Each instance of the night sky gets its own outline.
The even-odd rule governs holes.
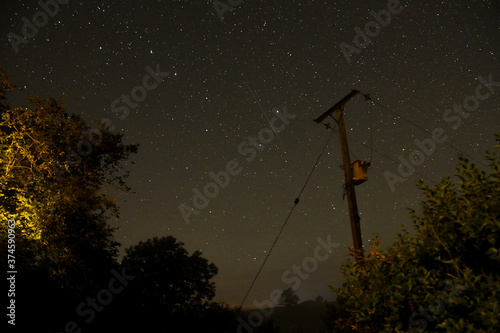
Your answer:
[[[389,109],[369,105],[360,95],[344,106],[352,160],[372,158],[369,180],[356,188],[365,247],[377,231],[388,246],[404,224],[411,229],[408,208],[418,209],[422,197],[414,182],[421,178],[430,185],[454,172],[459,151],[485,165],[484,151],[495,145],[494,132],[500,132],[500,1],[231,1],[235,5],[223,13],[223,21],[211,1],[60,1],[57,12],[51,4],[44,15],[36,1],[3,0],[0,11],[1,49],[0,64],[11,73],[14,83],[24,90],[9,95],[11,106],[26,106],[29,94],[57,98],[63,94],[68,112],[82,115],[92,127],[107,117],[127,143],[140,143],[139,154],[126,166],[132,172],[128,183],[134,193],[117,193],[111,188],[106,191],[118,197],[121,218],[110,221],[122,249],[156,236],[172,235],[184,243],[188,251],[203,250],[203,256],[218,265],[217,300],[239,305],[294,203],[330,132],[313,120],[355,88]],[[314,256],[318,236],[337,245],[312,273],[303,273],[296,291],[301,300],[314,299],[318,294],[331,300],[334,295],[327,286],[340,286],[347,248],[353,244],[346,201],[342,200],[343,171],[338,132],[333,137],[244,306],[269,299],[272,291],[295,285],[281,280],[286,271]],[[185,216],[192,212],[194,194],[213,181],[210,174],[230,169],[229,184],[208,190],[213,198],[189,217],[189,225],[178,207],[183,205]],[[399,158],[422,157],[413,174],[391,187],[388,185],[387,174],[398,175]],[[433,130],[441,141],[430,151],[418,147],[414,140],[430,140]],[[38,31],[24,27],[27,38],[22,44],[23,26],[36,19]],[[392,10],[390,23],[384,14]]]

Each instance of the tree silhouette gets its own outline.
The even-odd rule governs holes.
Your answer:
[[[285,306],[291,306],[298,305],[299,301],[300,301],[299,297],[295,294],[294,290],[290,287],[283,291],[281,295],[279,300],[279,304]]]
[[[212,299],[215,294],[215,283],[209,281],[217,274],[218,270],[214,264],[201,257],[201,252],[197,251],[189,255],[182,242],[178,242],[173,236],[149,239],[127,249],[121,265],[137,277],[133,286],[141,293],[142,306],[146,308],[160,308],[166,313],[173,313],[184,310],[195,308]]]
[[[126,291],[124,302],[129,305],[130,316],[136,318],[131,320],[138,328],[151,327],[158,331],[158,325],[165,326],[164,332],[181,332],[202,330],[206,332],[218,332],[235,329],[237,325],[235,311],[224,304],[211,302],[215,294],[215,283],[210,280],[218,273],[217,267],[201,256],[201,251],[196,251],[190,255],[184,247],[183,243],[171,236],[150,239],[127,249],[121,265],[131,274],[137,276]]]
[[[315,299],[316,302],[319,303],[324,303],[325,301],[324,297],[323,297],[320,295],[318,295]]]

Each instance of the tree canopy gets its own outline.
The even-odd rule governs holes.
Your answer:
[[[438,332],[500,332],[500,300],[500,275],[500,162],[497,145],[494,153],[487,153],[490,171],[483,171],[461,156],[456,177],[447,177],[432,188],[419,181],[419,186],[425,195],[420,212],[410,211],[415,231],[414,236],[404,229],[393,244],[383,251],[378,235],[373,242],[366,258],[358,262],[350,260],[343,267],[345,279],[341,288],[335,289],[338,296],[338,305],[333,315],[336,319],[334,327],[335,331],[384,332],[420,331],[427,330]]]
[[[285,306],[293,306],[298,305],[299,301],[300,301],[299,297],[295,294],[294,290],[291,287],[284,290],[283,291],[281,295],[279,300],[279,304]]]
[[[224,304],[211,301],[215,295],[215,283],[211,281],[218,271],[217,267],[202,256],[201,251],[196,251],[191,254],[184,248],[184,244],[171,236],[153,238],[126,249],[126,254],[122,261],[122,267],[135,276],[134,283],[125,291],[124,302],[128,305],[126,310],[131,312],[131,325],[138,324],[138,328],[150,327],[157,332],[159,323],[163,327],[159,331],[172,332],[198,331],[219,332],[225,328],[229,331],[236,328],[236,318],[234,310]]]
[[[106,185],[128,190],[124,182],[128,173],[121,167],[137,149],[137,145],[123,144],[121,134],[112,133],[109,127],[103,124],[92,130],[82,118],[68,113],[62,99],[29,97],[30,107],[10,107],[7,97],[16,89],[9,79],[9,74],[0,68],[0,219],[0,239],[6,244],[8,220],[15,220],[15,268],[23,274],[18,277],[20,313],[35,313],[43,319],[47,307],[54,299],[53,311],[67,307],[63,302],[76,302],[98,290],[108,277],[103,272],[109,273],[112,268],[117,266],[118,243],[113,238],[113,228],[107,223],[110,217],[118,217],[118,208],[113,199],[104,193]],[[6,246],[2,246],[0,250],[2,265],[7,259]],[[33,300],[38,298],[43,299],[43,306]],[[27,318],[20,318],[27,323]]]
[[[166,313],[171,313],[196,308],[211,300],[215,295],[215,283],[210,281],[218,272],[217,267],[201,256],[201,251],[195,251],[191,256],[184,247],[182,242],[178,242],[174,237],[168,236],[160,238],[156,237],[128,248],[122,262],[122,266],[132,273],[138,276],[135,285],[140,287],[142,308],[161,309]]]
[[[32,251],[22,256],[29,259],[32,266],[43,262],[49,266],[51,275],[59,279],[61,283],[70,282],[67,286],[82,285],[83,281],[94,281],[88,274],[90,266],[96,266],[96,261],[103,260],[113,261],[117,254],[117,245],[112,236],[113,229],[106,223],[109,217],[119,214],[113,199],[102,192],[102,188],[108,184],[126,190],[124,180],[128,173],[119,168],[137,149],[137,145],[126,145],[122,143],[122,135],[112,133],[104,125],[92,131],[82,118],[67,113],[62,100],[30,97],[31,108],[11,108],[6,102],[0,111],[0,215],[3,221],[15,220],[18,251]],[[6,233],[6,225],[2,223],[1,232]],[[2,83],[0,89],[11,86],[6,83]],[[4,99],[3,91],[0,99]],[[80,283],[74,283],[76,278]]]

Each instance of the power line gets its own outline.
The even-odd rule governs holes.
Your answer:
[[[338,129],[333,127],[331,127],[330,123],[324,124],[325,123],[321,123],[328,129],[330,129],[336,132],[337,133],[339,133]],[[351,147],[348,148],[348,150],[351,156],[356,160],[357,160],[357,156],[354,152],[351,145]],[[343,169],[342,163],[340,166],[339,164],[340,169]],[[336,123],[336,119],[332,116],[331,116],[335,121]]]
[[[370,99],[373,103],[395,115],[403,119],[416,127],[430,135],[432,138],[432,134],[430,131],[423,127],[417,124],[407,117],[403,116],[392,110],[380,103],[370,98]],[[478,163],[479,164],[485,167],[487,167],[487,166],[473,157],[451,144],[446,141],[442,142],[449,147],[459,152],[465,156],[467,156]],[[362,95],[366,97],[368,96],[366,95]]]
[[[373,144],[373,124],[372,119],[373,107],[373,103],[370,103],[369,115],[370,129],[370,158],[369,160],[370,164],[372,162]]]
[[[394,163],[398,165],[400,165],[400,162],[397,161],[383,153],[372,147],[373,146],[368,147],[368,145],[359,140],[352,138],[351,139],[359,144],[363,145],[366,147],[371,149],[380,155],[388,159]],[[435,183],[438,183],[438,181],[432,179],[420,173],[415,170],[414,173],[422,177]]]
[[[369,95],[361,93],[361,95],[365,97],[365,100],[372,102],[370,105],[369,115],[370,127],[370,144],[369,146],[363,142],[354,138],[350,138],[359,144],[360,144],[370,149],[370,163],[372,160],[372,155],[373,151],[393,162],[393,163],[400,166],[400,162],[399,162],[374,148],[373,147],[373,133],[372,110],[373,112],[372,105],[377,104],[388,110],[392,113],[406,120],[422,130],[427,132],[427,130],[414,123],[410,120],[390,110],[379,103],[372,100],[372,99]],[[418,175],[425,179],[433,182],[438,183],[439,182],[435,180],[423,175],[415,170],[414,174]],[[331,128],[333,131],[337,131],[337,129],[332,127],[328,124],[324,124],[327,128]],[[350,154],[354,156],[353,152],[350,147],[349,150]],[[331,116],[334,120],[333,116]]]
[[[240,305],[240,312],[243,305],[261,273],[277,242],[288,222],[295,208],[298,204],[301,196],[305,189],[323,154],[327,147],[332,135],[335,130],[326,124],[327,129],[331,129],[330,134],[317,159],[306,180],[297,198],[295,199],[292,207],[269,250],[251,284],[244,297]],[[371,152],[370,155],[370,162],[371,160],[373,151],[386,158],[399,166],[399,162],[374,148],[373,147],[373,133],[372,110],[370,106],[369,118],[370,116],[370,147],[361,141],[354,139],[353,140],[369,148]],[[410,119],[395,112],[380,103],[375,101],[365,94],[362,94],[365,98],[370,100],[371,102],[405,120],[416,127],[430,135],[432,135],[428,130],[422,127],[411,120]],[[423,175],[415,170],[414,173],[430,181],[437,183],[437,181]],[[465,155],[468,155],[458,148],[446,142],[443,142],[448,146],[460,152]],[[480,164],[484,166],[485,165],[471,157],[473,159]]]
[[[240,305],[240,312],[242,307],[254,285],[260,274],[264,266],[276,244],[278,240],[289,220],[295,208],[298,204],[301,196],[310,180],[310,179],[320,160],[332,136],[333,132],[334,131],[330,131],[330,134],[321,151],[302,188],[299,194],[295,200],[293,205],[281,228],[274,241],[268,252],[257,273],[253,280],[242,301]]]

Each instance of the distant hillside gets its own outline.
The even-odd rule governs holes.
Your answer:
[[[274,308],[273,314],[269,320],[273,320],[275,331],[281,333],[329,333],[325,325],[323,318],[326,315],[327,307],[326,303],[320,303],[313,301],[306,301],[296,306],[280,307]],[[247,311],[243,311],[243,317],[246,319],[251,310]],[[255,328],[255,332],[259,332],[259,328]]]

